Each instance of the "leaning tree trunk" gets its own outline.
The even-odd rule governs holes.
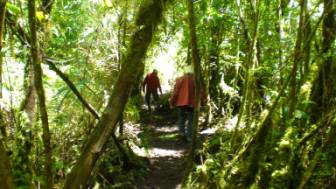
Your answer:
[[[160,1],[146,1],[141,7],[137,15],[136,24],[138,29],[132,37],[131,44],[123,62],[121,71],[110,98],[107,106],[98,122],[95,130],[89,139],[87,145],[68,176],[64,188],[67,189],[74,189],[85,188],[87,181],[94,166],[97,160],[103,152],[105,144],[115,130],[121,111],[123,110],[128,98],[132,86],[135,82],[138,73],[144,66],[141,60],[143,59],[152,40],[155,29],[161,19],[163,9],[167,3],[167,0]]]
[[[84,98],[76,87],[74,83],[70,80],[68,75],[67,75],[57,68],[55,64],[50,60],[49,59],[45,59],[45,61],[49,66],[49,68],[55,72],[67,85],[81,103],[84,108],[88,110],[95,119],[99,120],[100,117],[99,116],[97,112]],[[117,147],[119,151],[122,155],[124,162],[126,165],[130,162],[129,158],[117,139],[114,134],[112,134],[112,138]]]
[[[38,95],[39,110],[40,110],[43,132],[43,137],[42,135],[44,146],[45,160],[44,165],[45,163],[45,169],[46,181],[45,188],[49,189],[53,186],[52,163],[52,158],[51,145],[50,138],[51,138],[49,130],[48,117],[45,101],[45,95],[42,80],[42,74],[41,61],[39,57],[39,49],[37,40],[36,25],[36,19],[35,14],[36,12],[35,1],[28,1],[29,15],[29,21],[31,36],[31,50],[32,62],[34,70],[34,81],[37,97]]]

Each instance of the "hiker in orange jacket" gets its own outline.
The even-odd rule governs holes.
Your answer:
[[[170,103],[171,107],[176,105],[178,112],[178,122],[179,130],[184,138],[188,141],[191,141],[192,133],[193,118],[195,103],[195,80],[191,65],[187,69],[185,74],[181,77],[177,79],[175,84],[173,93],[170,99]],[[205,103],[206,97],[203,89],[201,89],[200,99],[202,105]],[[186,132],[185,130],[185,125],[186,117],[188,121],[187,130]]]

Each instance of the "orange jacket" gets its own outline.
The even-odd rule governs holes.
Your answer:
[[[173,94],[170,100],[170,104],[177,106],[185,106],[194,107],[195,105],[195,83],[193,74],[186,74],[181,77],[177,79],[174,88]],[[201,98],[201,104],[204,104],[206,99],[205,96],[204,91],[205,90],[201,89],[200,100]]]

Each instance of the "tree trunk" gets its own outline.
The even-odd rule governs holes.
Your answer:
[[[288,114],[289,118],[293,118],[296,105],[296,101],[298,91],[297,90],[297,81],[296,77],[297,75],[298,65],[302,57],[301,52],[302,54],[302,36],[304,16],[304,9],[305,1],[307,0],[301,0],[300,2],[301,12],[300,10],[300,15],[299,26],[297,30],[297,35],[295,49],[294,55],[293,66],[291,72],[291,78],[292,76],[291,82],[291,86],[289,98],[288,100],[289,104],[289,109]]]
[[[219,74],[220,67],[219,62],[219,49],[218,45],[219,35],[219,27],[217,26],[211,26],[210,30],[211,38],[209,45],[208,54],[209,52],[209,61],[208,59],[210,72],[209,78],[210,76],[209,83],[209,94],[211,101],[212,101],[218,105],[218,112],[215,113],[220,113],[221,107],[221,101],[225,99],[223,99],[219,98],[222,92],[219,86],[219,85],[221,78]]]
[[[13,182],[12,176],[11,175],[11,171],[9,158],[5,149],[3,142],[4,141],[0,139],[0,188],[13,189],[15,188]],[[2,73],[3,55],[2,50],[3,44],[3,40],[5,21],[6,4],[7,0],[0,0],[0,99],[2,99]],[[6,136],[6,132],[5,128],[4,119],[2,112],[2,107],[0,107],[0,125],[1,133],[4,137]]]
[[[336,67],[335,62],[330,51],[335,40],[336,35],[335,26],[336,28],[334,0],[324,0],[324,8],[322,30],[322,48],[319,56],[323,57],[319,65],[319,69],[318,75],[315,80],[312,92],[311,100],[315,102],[311,109],[312,123],[319,123],[320,121],[321,126],[325,126],[330,128],[327,138],[322,144],[322,153],[326,154],[325,158],[332,162],[335,157],[336,159],[336,154],[331,151],[327,153],[323,151],[327,149],[333,148],[336,143],[335,137],[336,129],[334,124],[328,116],[329,115],[334,115],[334,111],[336,103],[334,99],[336,91],[335,82]],[[297,153],[298,146],[292,158],[291,156],[289,171],[290,173],[289,178],[291,178],[288,183],[290,188],[297,188],[305,185],[307,181],[306,177],[310,177],[309,172],[311,170],[305,170],[305,173],[299,173],[298,164],[300,160],[300,154]],[[310,165],[312,169],[315,167],[314,162],[316,158],[319,158],[319,151],[317,150]],[[303,138],[299,144],[300,145],[307,141],[311,134]],[[301,179],[301,185],[299,178]]]
[[[35,14],[36,12],[35,1],[28,1],[29,17],[29,23],[31,35],[31,50],[32,62],[34,70],[34,82],[36,90],[36,94],[38,98],[39,108],[40,113],[41,117],[43,132],[43,137],[42,135],[44,146],[45,160],[44,165],[45,163],[45,170],[46,182],[44,188],[50,189],[53,185],[53,181],[52,166],[53,163],[52,158],[51,145],[50,138],[51,138],[49,130],[48,117],[45,101],[45,95],[42,80],[42,74],[41,61],[39,55],[39,50],[37,38],[36,23],[36,19]]]
[[[6,6],[7,0],[0,0],[0,99],[2,99],[2,85],[3,87],[2,79],[2,75],[3,69],[2,71],[3,59],[4,56],[2,52],[3,43],[3,39],[5,28],[5,19],[6,13],[5,15],[6,10]],[[2,114],[0,116],[0,133],[4,136],[2,137],[6,137],[6,129],[4,124],[1,123],[4,123],[4,118]],[[3,107],[0,106],[0,111],[1,111]]]
[[[252,67],[253,69],[255,65],[256,67],[257,45],[258,40],[259,14],[259,7],[260,3],[258,0],[256,3],[256,7],[252,7],[254,20],[253,18],[252,35],[252,39],[251,41],[248,37],[248,31],[245,24],[246,23],[243,19],[240,9],[239,10],[240,19],[241,23],[244,33],[245,42],[247,47],[247,57],[245,61],[246,66],[244,79],[245,79],[243,86],[243,93],[242,102],[240,107],[239,112],[237,123],[235,126],[233,133],[230,140],[231,145],[235,145],[236,139],[235,139],[238,129],[243,118],[243,115],[246,114],[248,118],[247,120],[246,127],[249,127],[249,123],[251,110],[252,101],[251,103],[251,95],[253,94],[251,88],[251,81],[254,76],[250,73]]]
[[[244,164],[239,166],[243,170],[234,171],[237,173],[242,173],[239,176],[239,182],[242,182],[243,186],[242,188],[249,188],[255,179],[258,172],[259,168],[260,161],[264,159],[265,153],[265,144],[272,130],[271,121],[272,123],[272,117],[279,103],[280,98],[284,93],[290,80],[289,76],[284,83],[278,95],[274,100],[271,105],[268,109],[263,116],[259,117],[260,121],[257,127],[257,129],[253,137],[238,154],[231,162],[231,166],[225,171],[224,178],[228,178],[229,182],[227,183],[229,188],[233,186],[230,186],[230,179],[235,178],[231,175],[231,169],[236,166],[239,162]]]
[[[311,41],[309,38],[310,35],[312,31],[311,25],[310,18],[308,10],[308,2],[306,1],[304,5],[304,24],[303,33],[305,33],[305,35],[303,37],[303,43],[304,61],[304,66],[303,64],[301,74],[302,76],[301,81],[307,73],[308,75],[310,65],[311,49]]]
[[[56,67],[54,63],[49,59],[45,59],[45,61],[49,66],[49,68],[55,72],[68,86],[82,104],[83,107],[88,110],[95,119],[99,120],[99,118],[100,118],[98,114],[94,109],[84,98],[80,93],[76,87],[66,74],[64,73]],[[126,166],[130,161],[125,151],[119,143],[113,132],[112,137],[112,138],[122,156],[125,163]],[[120,118],[121,121],[118,122],[121,124],[120,122],[124,120],[122,119],[124,118]],[[122,117],[122,113],[121,112],[121,117]]]
[[[278,66],[281,70],[284,65],[283,58],[283,49],[282,51],[283,45],[282,46],[283,37],[284,27],[282,23],[283,14],[287,5],[286,3],[284,6],[283,1],[279,1],[279,3],[277,9],[277,20],[276,25],[278,37],[278,61]],[[280,131],[283,132],[285,131],[285,126],[287,118],[287,117],[286,113],[285,115],[286,109],[285,103],[282,103],[281,108],[282,119],[280,120],[282,121],[280,125]],[[279,74],[280,79],[279,83],[281,87],[282,86],[284,82],[284,73],[280,71]]]
[[[324,113],[330,112],[331,108],[335,103],[334,99],[336,88],[334,84],[335,80],[336,69],[335,60],[331,54],[330,50],[332,50],[332,46],[335,41],[336,36],[335,27],[336,27],[335,14],[336,10],[335,5],[335,0],[324,0],[324,11],[326,15],[323,21],[322,38],[322,53],[326,55],[323,64],[322,72],[320,76],[322,80],[321,86],[323,87],[323,91],[321,96],[322,98],[322,102],[321,106]]]
[[[190,161],[193,160],[194,154],[195,156],[196,143],[198,127],[198,123],[200,107],[200,86],[201,80],[200,75],[200,61],[197,43],[196,28],[194,20],[195,19],[194,14],[193,1],[191,0],[187,0],[188,10],[189,32],[190,30],[190,40],[192,55],[192,60],[194,69],[195,85],[195,103],[193,120],[192,135],[192,142],[189,155]]]
[[[311,100],[315,102],[311,110],[312,120],[314,123],[318,122],[320,118],[324,116],[327,111],[328,107],[333,107],[329,105],[332,95],[335,91],[333,83],[335,74],[335,61],[330,54],[328,54],[331,48],[332,44],[335,40],[335,33],[334,28],[336,24],[335,18],[333,17],[335,13],[335,9],[333,9],[334,4],[334,0],[324,0],[324,13],[325,15],[323,19],[322,28],[322,45],[321,54],[325,54],[327,56],[320,56],[324,57],[322,61],[322,65],[313,87]]]
[[[145,55],[149,45],[151,43],[155,29],[161,19],[163,9],[167,3],[167,0],[160,1],[146,1],[140,8],[136,18],[136,24],[138,29],[132,37],[129,49],[122,64],[122,68],[119,76],[109,100],[108,104],[96,126],[95,130],[90,137],[84,150],[71,171],[66,180],[64,188],[67,189],[77,189],[86,187],[87,181],[96,162],[102,153],[109,137],[114,133],[121,111],[123,110],[128,98],[132,85],[134,84],[139,72],[144,66],[142,60]]]
[[[12,176],[11,175],[11,171],[9,158],[6,151],[2,140],[0,140],[0,160],[1,158],[0,165],[0,188],[7,189],[13,189],[15,188],[13,182]]]

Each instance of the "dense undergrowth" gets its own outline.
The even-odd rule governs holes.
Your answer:
[[[186,188],[239,188],[243,189],[248,188],[254,189],[269,188],[279,189],[288,188],[299,188],[310,189],[323,188],[330,189],[334,187],[336,182],[335,155],[335,150],[329,141],[333,129],[329,127],[335,125],[335,120],[332,116],[325,120],[328,125],[310,125],[308,130],[303,130],[299,127],[293,127],[281,128],[271,122],[268,126],[273,128],[271,134],[267,136],[266,141],[260,154],[250,154],[248,150],[249,146],[256,146],[261,144],[251,142],[256,135],[257,128],[252,128],[248,129],[244,128],[239,129],[237,136],[237,143],[232,146],[231,139],[233,132],[225,127],[229,124],[230,119],[219,119],[214,126],[218,129],[215,135],[204,142],[203,147],[198,151],[200,160],[195,166],[193,172],[190,173]],[[244,177],[247,172],[252,172],[251,167],[256,169],[251,178]],[[255,166],[250,165],[255,163]]]

